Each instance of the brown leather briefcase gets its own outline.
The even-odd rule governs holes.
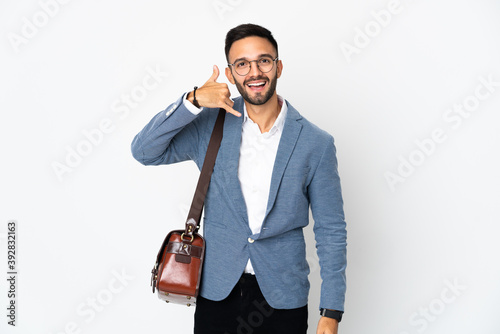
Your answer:
[[[158,289],[158,297],[168,303],[183,304],[189,306],[196,304],[196,300],[199,291],[205,250],[205,242],[202,236],[198,233],[202,211],[206,194],[215,162],[222,138],[225,113],[225,109],[220,109],[209,143],[207,151],[184,230],[173,230],[165,238],[159,251],[152,271],[151,282],[153,293]]]
[[[153,293],[157,289],[159,298],[167,302],[182,304],[189,306],[195,304],[199,289],[201,277],[205,246],[204,238],[197,233],[193,233],[191,237],[186,237],[185,230],[174,230],[168,234],[163,243],[159,253],[159,267],[155,267],[152,272],[152,279]]]

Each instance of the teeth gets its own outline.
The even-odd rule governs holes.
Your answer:
[[[265,82],[261,82],[259,83],[251,83],[247,85],[249,86],[261,86],[265,85]]]

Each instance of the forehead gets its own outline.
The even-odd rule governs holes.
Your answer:
[[[265,38],[256,36],[251,36],[236,41],[232,44],[229,53],[229,57],[230,63],[237,59],[243,58],[250,59],[255,59],[260,56],[264,54],[276,55],[276,51],[272,44]]]

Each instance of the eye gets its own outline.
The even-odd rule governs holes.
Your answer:
[[[267,64],[271,63],[271,59],[269,58],[261,58],[259,61],[260,64]]]
[[[239,68],[243,68],[247,66],[248,66],[248,62],[246,61],[240,61],[236,63],[235,66],[235,67]]]

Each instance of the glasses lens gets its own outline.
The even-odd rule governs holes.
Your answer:
[[[250,64],[249,62],[245,60],[243,60],[236,62],[234,65],[234,67],[236,71],[239,75],[245,75],[249,72],[250,68]]]
[[[265,73],[266,73],[272,70],[274,63],[273,59],[269,57],[263,57],[258,60],[258,66],[261,71]]]

